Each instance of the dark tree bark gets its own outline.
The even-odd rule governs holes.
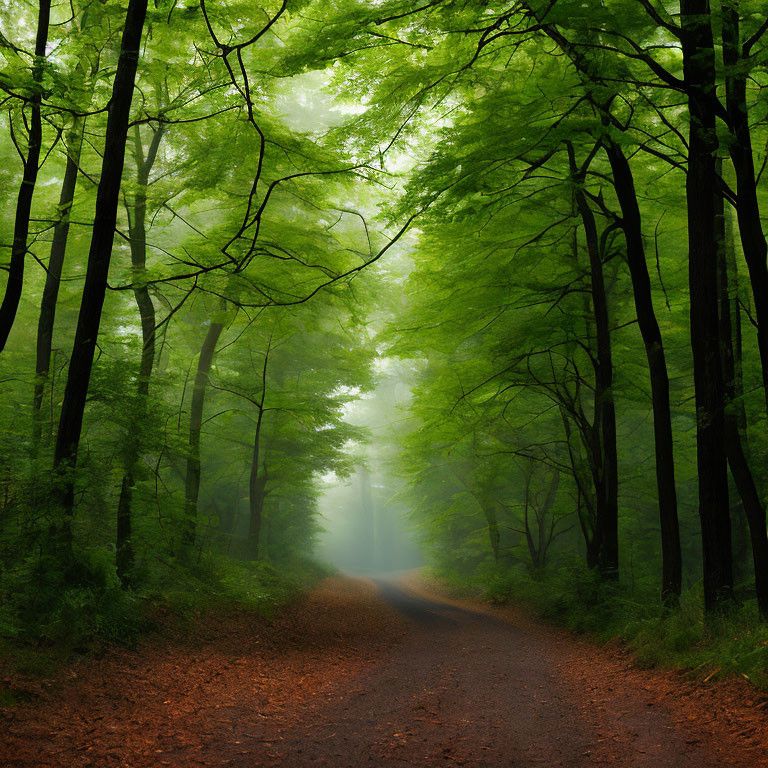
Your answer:
[[[61,502],[64,514],[63,533],[64,544],[68,549],[71,544],[71,520],[74,504],[74,477],[85,406],[105,296],[117,215],[118,202],[125,155],[129,118],[148,0],[130,0],[125,21],[119,58],[108,113],[103,160],[95,207],[93,230],[84,287],[59,424],[54,459],[54,467],[61,484]]]
[[[187,551],[195,545],[197,537],[198,502],[201,474],[200,451],[200,441],[204,407],[209,375],[217,344],[224,326],[223,322],[213,320],[210,324],[200,352],[190,410],[189,451],[186,468],[185,495],[185,518],[182,533],[182,545]]]
[[[742,502],[750,534],[758,608],[761,618],[768,621],[768,532],[766,528],[766,514],[748,460],[739,426],[739,413],[734,401],[737,396],[736,358],[734,353],[732,315],[732,302],[730,293],[725,214],[723,197],[719,197],[716,203],[717,215],[718,268],[720,308],[720,337],[722,348],[723,373],[726,391],[727,405],[725,412],[725,429],[726,451],[731,474]]]
[[[36,350],[36,374],[33,399],[34,431],[34,444],[38,446],[43,434],[42,412],[42,403],[49,376],[53,331],[59,291],[70,226],[70,215],[77,183],[79,162],[83,137],[83,125],[78,125],[70,133],[67,140],[67,161],[61,189],[58,208],[60,217],[55,226],[52,241],[38,324]]]
[[[48,34],[51,4],[51,0],[40,0],[39,7],[35,48],[35,59],[32,72],[34,82],[37,87],[30,98],[30,111],[28,145],[26,157],[23,161],[23,175],[17,199],[12,247],[5,293],[0,308],[0,353],[4,349],[15,320],[23,289],[25,265],[28,243],[31,209],[38,174],[42,142],[41,86]]]
[[[740,27],[739,4],[733,0],[726,0],[723,4],[722,36],[725,71],[727,117],[731,135],[729,149],[736,176],[737,203],[736,208],[742,245],[751,283],[757,329],[757,338],[760,357],[765,401],[768,410],[768,248],[762,226],[758,196],[747,97],[747,83],[748,71],[744,60],[750,53],[743,50]]]
[[[249,479],[249,520],[248,543],[248,554],[251,559],[256,561],[259,557],[263,512],[267,494],[266,488],[267,480],[267,473],[266,466],[259,468],[259,449],[257,436],[254,442],[251,469]]]
[[[550,480],[546,495],[543,503],[539,503],[531,489],[533,470],[525,473],[524,492],[524,524],[527,547],[533,567],[538,570],[542,569],[546,566],[549,548],[555,537],[556,522],[554,518],[548,521],[548,517],[555,500],[559,483],[559,471],[555,469]],[[531,510],[535,519],[535,529],[531,522]]]
[[[572,473],[577,491],[577,516],[585,543],[585,560],[587,567],[591,570],[598,567],[599,555],[601,549],[600,530],[595,526],[596,516],[596,505],[594,499],[594,489],[590,489],[590,480],[579,459],[577,448],[573,445],[576,441],[574,435],[570,417],[565,408],[561,404],[560,411]]]
[[[497,502],[492,492],[486,491],[474,495],[485,519],[492,553],[496,562],[499,561],[501,537],[497,513]]]
[[[134,158],[136,166],[136,189],[133,205],[128,211],[133,290],[134,296],[140,315],[142,334],[142,350],[138,381],[138,409],[135,428],[126,436],[127,442],[124,473],[118,504],[116,534],[116,561],[117,573],[124,587],[129,586],[131,569],[134,561],[132,541],[132,506],[136,467],[141,449],[141,431],[155,358],[156,316],[155,309],[146,281],[146,230],[147,190],[150,174],[158,152],[165,128],[162,124],[155,129],[145,157],[139,125],[135,127],[134,144]]]
[[[639,328],[644,343],[650,378],[653,413],[656,471],[662,546],[662,599],[665,604],[676,604],[681,593],[682,581],[682,561],[675,480],[674,449],[670,407],[669,380],[662,337],[655,312],[643,240],[641,216],[631,167],[621,148],[608,139],[606,149],[613,175],[613,180],[622,215],[622,223],[627,249],[627,261],[630,273]]]
[[[558,404],[573,478],[577,489],[577,516],[585,544],[585,561],[589,570],[598,569],[602,547],[602,531],[597,522],[597,490],[595,480],[599,471],[593,464],[594,453],[592,448],[595,434],[595,420],[590,420],[583,407],[581,392],[579,387],[572,393],[565,386],[557,391],[555,399]],[[588,292],[582,291],[582,317],[584,324],[584,334],[591,349],[593,334],[591,323],[593,313]],[[579,263],[579,239],[578,226],[572,226],[571,254],[575,272],[579,273],[582,269]],[[580,215],[575,193],[571,201],[571,216],[575,219]],[[571,356],[575,342],[568,354],[572,367],[576,369],[575,361]],[[586,451],[586,456],[582,456],[582,448]]]
[[[596,353],[593,360],[595,376],[593,433],[591,443],[593,479],[596,495],[596,525],[599,530],[600,546],[598,558],[598,567],[603,579],[618,579],[619,570],[618,515],[618,459],[617,455],[615,405],[613,395],[613,372],[608,305],[604,279],[599,237],[593,211],[581,186],[583,180],[578,177],[573,148],[569,145],[568,150],[576,187],[574,193],[580,217],[584,228],[588,257],[596,341]]]
[[[577,201],[585,229],[590,265],[590,274],[597,344],[595,367],[593,466],[597,471],[595,479],[597,524],[600,529],[601,546],[599,558],[599,569],[604,577],[617,580],[619,571],[618,519],[618,464],[616,438],[615,406],[613,396],[613,372],[607,300],[596,226],[594,216],[584,194],[577,190]]]
[[[721,301],[727,300],[730,326],[730,332],[723,332],[723,318],[721,309],[721,337],[732,341],[729,349],[724,348],[724,378],[727,398],[726,419],[731,415],[735,418],[739,438],[748,465],[752,466],[750,453],[743,385],[743,358],[740,295],[740,283],[737,271],[734,234],[737,230],[736,215],[733,205],[724,206],[724,254],[720,267],[724,272],[727,285],[722,286]],[[736,583],[747,581],[752,576],[750,535],[745,509],[731,472],[730,490],[734,579]],[[731,366],[730,370],[725,355],[730,356]]]
[[[731,538],[725,445],[724,390],[719,338],[716,209],[716,198],[719,194],[715,162],[717,147],[716,124],[713,103],[715,96],[715,58],[709,4],[709,0],[682,0],[680,8],[684,78],[687,91],[690,120],[688,171],[686,181],[688,212],[690,315],[697,422],[697,451],[699,510],[702,533],[705,608],[709,613],[724,606],[732,599],[733,589]]]
[[[556,535],[556,520],[552,512],[556,498],[560,480],[559,470],[555,468],[542,506],[536,510],[538,522],[538,540],[537,557],[538,567],[544,568],[548,561],[549,549]],[[547,528],[547,515],[552,515],[551,519]]]
[[[249,478],[249,519],[248,552],[250,557],[254,560],[258,559],[264,505],[267,494],[267,468],[266,463],[261,456],[261,442],[267,386],[267,375],[272,343],[271,336],[264,357],[262,372],[261,392],[259,400],[256,404],[258,414],[253,446],[251,466]]]
[[[656,472],[662,547],[662,599],[665,604],[676,604],[681,593],[682,577],[682,561],[675,480],[674,456],[669,395],[669,380],[663,343],[653,304],[652,294],[643,241],[641,216],[633,177],[629,163],[620,146],[606,136],[605,148],[612,169],[614,185],[622,214],[622,225],[627,245],[627,257],[639,327],[645,348],[650,377],[654,425]],[[542,29],[568,57],[587,83],[598,83],[606,87],[599,71],[588,57],[582,53],[553,26],[544,23]],[[612,98],[598,100],[590,98],[607,129],[613,122],[610,107]],[[539,21],[544,17],[525,4],[529,13]]]
[[[733,348],[733,378],[732,383],[734,396],[737,400],[734,404],[739,432],[745,444],[745,453],[750,453],[747,449],[748,441],[748,427],[745,404],[743,398],[744,393],[743,378],[743,340],[741,296],[741,290],[736,261],[732,207],[727,207],[726,212],[726,244],[725,253],[728,296],[732,331],[731,335]]]

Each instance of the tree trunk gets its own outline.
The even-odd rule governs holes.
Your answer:
[[[527,546],[532,565],[535,569],[539,569],[539,551],[531,531],[529,510],[531,509],[531,487],[533,471],[532,467],[530,472],[526,472],[523,491],[524,495],[524,526]],[[539,548],[541,543],[539,540]]]
[[[690,114],[689,159],[686,185],[688,212],[690,313],[697,423],[697,451],[699,510],[702,531],[704,595],[705,609],[710,612],[724,606],[732,599],[733,589],[731,541],[725,444],[724,389],[719,337],[716,217],[717,176],[715,170],[717,144],[715,115],[710,100],[715,98],[715,62],[709,4],[708,0],[681,0],[683,66]]]
[[[578,186],[575,192],[577,204],[585,231],[590,268],[591,290],[595,323],[597,353],[594,361],[595,377],[592,459],[596,496],[596,524],[600,531],[601,542],[598,567],[603,578],[613,580],[618,579],[619,570],[618,517],[618,460],[617,455],[615,407],[613,397],[613,373],[608,309],[598,235],[594,215],[583,191]]]
[[[728,462],[735,485],[741,498],[749,530],[754,570],[756,596],[760,615],[763,620],[768,620],[768,532],[766,528],[766,513],[744,450],[742,438],[739,431],[737,413],[729,404],[725,418],[726,447]],[[728,300],[723,300],[723,314],[724,346],[731,348],[724,357],[726,361],[732,361],[732,343],[729,336],[724,335],[726,330],[730,331],[730,309]],[[729,399],[735,394],[731,383],[734,379],[728,375],[733,373],[732,362],[727,362],[726,379]],[[727,278],[721,281],[727,292]]]
[[[132,214],[128,210],[133,289],[135,300],[139,310],[142,332],[142,352],[137,386],[138,398],[136,423],[127,436],[125,468],[118,505],[116,535],[116,561],[117,573],[124,587],[129,586],[129,575],[134,559],[132,540],[132,505],[136,466],[141,450],[141,434],[143,418],[146,412],[147,400],[155,356],[156,314],[154,306],[146,281],[146,205],[149,176],[155,161],[165,127],[161,124],[154,133],[145,158],[139,125],[135,127],[134,154],[137,169],[136,190]]]
[[[559,470],[555,468],[545,497],[544,504],[538,516],[538,535],[539,539],[538,554],[539,567],[544,568],[547,562],[549,550],[553,540],[556,522],[554,515],[552,515],[548,532],[546,528],[547,516],[550,514],[555,502],[559,486],[560,478]]]
[[[732,476],[742,502],[750,534],[758,607],[761,618],[768,619],[768,532],[766,528],[766,515],[746,454],[739,429],[738,412],[733,405],[736,395],[736,370],[733,339],[732,316],[727,250],[726,224],[723,197],[717,199],[717,219],[718,265],[720,308],[720,337],[722,348],[723,371],[727,402],[725,413],[725,436],[727,457]]]
[[[70,226],[70,218],[78,176],[78,171],[83,135],[83,125],[79,124],[70,132],[67,142],[67,161],[60,194],[58,209],[60,217],[55,226],[38,322],[36,356],[36,374],[33,399],[34,433],[35,446],[39,445],[43,433],[42,414],[42,403],[49,376],[53,331],[59,291]]]
[[[739,438],[747,463],[752,466],[751,461],[743,383],[743,356],[742,325],[740,297],[741,290],[736,261],[736,253],[735,232],[737,227],[736,214],[732,206],[728,205],[725,208],[725,267],[727,279],[728,308],[730,313],[733,371],[732,379],[726,376],[726,393],[728,400],[726,415],[733,413]],[[744,581],[750,578],[752,571],[750,565],[752,559],[750,555],[751,537],[744,507],[734,481],[731,491],[732,503],[732,541],[735,581]]]
[[[223,322],[212,320],[201,349],[193,392],[190,413],[189,444],[189,452],[187,460],[185,490],[185,518],[182,533],[182,545],[186,550],[194,546],[197,538],[197,525],[198,503],[201,474],[200,451],[200,440],[206,392],[210,370],[218,341],[224,326]]]
[[[259,557],[260,540],[264,505],[267,493],[266,488],[267,477],[265,472],[260,474],[257,463],[258,459],[253,459],[249,481],[249,517],[248,552],[249,558],[256,561]],[[254,445],[254,455],[258,449]]]
[[[41,89],[50,17],[51,0],[40,0],[39,5],[35,50],[35,58],[32,72],[35,89],[30,99],[30,113],[27,155],[23,162],[23,175],[17,199],[11,255],[5,292],[0,308],[0,353],[4,349],[15,320],[22,293],[30,222],[31,209],[38,173],[42,142]]]
[[[477,499],[482,513],[486,521],[491,549],[495,561],[498,562],[500,551],[500,532],[496,510],[496,501],[492,493],[488,492],[480,493]]]
[[[267,476],[265,463],[262,472],[260,468],[261,429],[263,421],[263,407],[264,397],[259,411],[254,439],[250,474],[249,479],[249,518],[248,551],[250,557],[254,560],[258,559],[263,508],[266,496],[266,488]]]
[[[656,471],[662,543],[662,600],[667,604],[676,603],[681,592],[682,564],[675,480],[673,441],[669,397],[669,382],[663,343],[653,305],[652,294],[642,238],[641,218],[631,168],[621,148],[608,138],[606,149],[614,178],[614,184],[622,213],[622,223],[627,244],[627,260],[631,278],[638,321],[646,352],[651,384],[654,424]],[[606,88],[598,67],[572,44],[552,25],[544,24],[543,30],[569,58],[588,84],[597,83]],[[610,110],[611,97],[602,101],[591,99],[607,127],[612,121]],[[523,5],[541,23],[542,15],[536,14],[528,4]]]
[[[765,402],[768,410],[768,246],[762,229],[747,99],[747,71],[742,54],[738,1],[726,0],[723,4],[723,21],[722,26],[723,58],[726,70],[726,104],[730,134],[729,150],[736,174],[737,214],[742,245],[751,283],[757,327],[757,336],[761,365]]]
[[[612,171],[614,184],[622,215],[622,223],[627,249],[627,258],[639,327],[644,344],[650,377],[653,413],[656,473],[660,520],[662,551],[662,601],[668,605],[678,604],[682,583],[682,560],[675,481],[674,450],[670,405],[669,380],[663,343],[653,304],[651,285],[644,248],[640,213],[633,176],[628,160],[619,146],[609,139],[605,145]]]
[[[261,439],[267,389],[267,376],[272,345],[272,336],[270,336],[264,358],[261,376],[261,392],[259,401],[254,403],[258,410],[258,414],[253,447],[251,467],[249,482],[249,521],[248,552],[252,559],[258,560],[264,503],[267,495],[266,487],[267,479],[267,472],[266,461],[260,459]],[[260,473],[260,461],[264,471]]]
[[[64,514],[63,536],[65,548],[71,547],[71,519],[74,503],[74,477],[85,406],[104,301],[116,222],[119,193],[124,163],[129,116],[148,0],[130,0],[125,21],[120,55],[114,80],[108,115],[103,159],[94,215],[94,223],[84,287],[59,424],[54,459],[54,467],[61,483],[61,502]]]
[[[561,406],[560,411],[572,473],[577,491],[577,514],[579,523],[585,543],[586,561],[587,566],[590,570],[596,568],[598,564],[598,554],[601,548],[600,537],[600,532],[595,523],[596,517],[595,504],[589,489],[588,480],[583,476],[587,473],[582,470],[574,445],[574,439],[570,420],[565,408]]]

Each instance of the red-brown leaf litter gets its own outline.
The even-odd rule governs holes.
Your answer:
[[[206,616],[182,632],[168,627],[133,651],[114,649],[100,659],[88,658],[62,668],[55,681],[26,680],[16,676],[1,678],[24,702],[1,711],[0,764],[3,768],[143,768],[229,765],[235,768],[321,766],[329,768],[459,765],[481,768],[540,766],[571,768],[602,765],[641,768],[768,767],[768,700],[744,681],[696,682],[674,672],[638,669],[625,651],[597,647],[566,632],[537,623],[516,610],[448,598],[436,588],[412,576],[399,582],[333,577],[270,620],[237,610]]]

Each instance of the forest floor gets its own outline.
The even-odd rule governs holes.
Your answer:
[[[537,623],[518,610],[454,600],[412,575],[396,581],[334,577],[269,621],[245,612],[229,611],[203,618],[190,629],[168,627],[133,651],[114,649],[99,659],[85,658],[62,669],[54,681],[0,676],[0,684],[21,703],[0,711],[0,767],[5,768],[132,768],[228,766],[235,768],[321,766],[336,768],[463,765],[472,768],[614,766],[640,768],[768,767],[768,700],[743,681],[693,681],[676,672],[638,669],[622,649],[597,647],[562,630]]]

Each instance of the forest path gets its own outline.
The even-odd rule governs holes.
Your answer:
[[[605,652],[515,614],[494,611],[423,592],[424,585],[411,578],[405,582],[376,580],[380,596],[410,622],[404,639],[350,685],[341,686],[310,702],[298,724],[281,733],[279,741],[255,763],[235,762],[237,766],[265,765],[289,768],[312,765],[340,768],[363,766],[427,766],[463,765],[478,768],[543,766],[569,768],[605,765],[620,768],[703,768],[768,765],[768,755],[747,749],[740,738],[735,744],[726,730],[702,724],[712,716],[694,706],[693,714],[674,710],[659,700],[659,686],[652,685],[658,672],[622,679],[627,659],[594,669],[593,653],[600,657]]]
[[[768,765],[768,721],[760,695],[744,683],[694,683],[675,673],[637,670],[627,654],[596,647],[565,632],[533,622],[520,612],[449,599],[412,576],[402,581],[334,578],[270,623],[234,612],[207,622],[193,635],[159,637],[135,651],[117,651],[100,661],[86,660],[28,703],[0,712],[0,767],[50,768],[85,766],[139,768],[229,765],[235,768],[322,766],[336,768],[463,765],[472,768],[498,768],[614,766],[618,768],[755,768]]]

